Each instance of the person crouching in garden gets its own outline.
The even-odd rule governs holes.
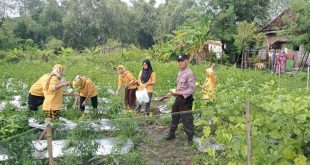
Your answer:
[[[118,81],[118,86],[117,91],[116,93],[118,97],[120,94],[120,90],[122,86],[125,86],[125,103],[126,107],[128,107],[132,109],[135,108],[136,104],[136,96],[135,94],[137,86],[137,81],[134,77],[132,73],[126,70],[124,66],[120,65],[117,68],[117,70],[119,74]]]
[[[36,111],[38,110],[38,107],[42,105],[44,101],[43,86],[44,81],[47,80],[50,75],[50,73],[47,73],[42,76],[31,86],[28,97],[28,106],[29,110]]]
[[[50,74],[44,82],[43,89],[44,96],[45,98],[43,104],[43,109],[45,113],[46,123],[51,121],[51,119],[57,119],[60,117],[60,113],[62,109],[63,93],[63,87],[66,86],[70,85],[70,81],[64,81],[64,68],[61,64],[56,64],[53,68],[52,72]]]
[[[80,106],[79,104],[80,110],[84,111],[85,110],[85,106],[87,102],[89,99],[90,97],[93,109],[97,109],[98,104],[97,91],[96,86],[90,78],[83,76],[81,76],[77,75],[72,83],[73,87],[78,88],[78,92],[80,97]]]
[[[152,66],[150,62],[151,61],[147,59],[145,60],[144,60],[142,64],[143,68],[140,72],[138,78],[138,90],[142,90],[146,88],[147,93],[149,97],[149,102],[147,102],[145,106],[145,110],[144,115],[149,115],[150,110],[151,100],[153,93],[153,86],[156,82],[156,75],[154,71],[153,70]],[[142,105],[138,105],[135,111],[138,112],[140,112]]]

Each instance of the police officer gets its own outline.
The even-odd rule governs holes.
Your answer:
[[[174,103],[172,107],[172,119],[169,132],[165,139],[168,141],[174,139],[175,139],[175,132],[177,129],[179,123],[182,122],[183,124],[184,130],[188,137],[188,145],[192,145],[193,143],[194,129],[193,119],[194,120],[192,112],[191,113],[192,108],[192,104],[194,100],[193,95],[195,91],[195,77],[193,73],[189,67],[188,69],[188,56],[184,54],[182,54],[177,56],[180,71],[178,72],[177,79],[177,86],[175,90],[166,95],[167,98],[170,98],[172,95],[176,97]]]

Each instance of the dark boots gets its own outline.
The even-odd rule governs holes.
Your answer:
[[[176,138],[175,133],[176,132],[170,131],[169,132],[165,138],[165,140],[169,141],[175,139]],[[194,144],[193,140],[193,136],[195,135],[188,135],[188,145],[191,146]]]
[[[169,131],[169,132],[165,138],[165,140],[169,141],[175,139],[175,132],[171,131]]]
[[[188,145],[191,146],[193,145],[193,135],[188,135]]]

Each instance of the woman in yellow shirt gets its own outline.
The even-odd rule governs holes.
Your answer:
[[[64,81],[64,68],[61,64],[56,64],[53,68],[52,72],[51,73],[43,82],[43,91],[45,99],[44,98],[43,107],[44,112],[45,110],[45,115],[48,121],[53,118],[59,118],[61,109],[62,109],[63,88],[65,86],[71,85],[69,81]]]
[[[132,110],[136,105],[136,98],[135,94],[137,86],[136,85],[137,82],[132,73],[126,70],[124,66],[120,65],[117,68],[118,74],[119,72],[118,83],[117,96],[121,95],[120,94],[120,90],[122,86],[125,86],[125,105],[131,108]]]
[[[79,92],[80,100],[80,108],[83,112],[85,110],[85,106],[90,97],[92,105],[92,107],[95,109],[97,109],[98,104],[97,91],[96,86],[90,78],[83,76],[81,76],[77,75],[72,84],[74,85],[72,86],[78,88]]]
[[[143,68],[140,72],[138,78],[138,83],[139,87],[137,88],[140,90],[144,90],[142,89],[146,88],[149,98],[150,101],[145,105],[145,110],[144,114],[147,115],[149,115],[150,110],[151,100],[153,93],[153,86],[156,82],[156,75],[152,68],[150,61],[151,60],[145,59],[142,64]],[[142,105],[138,105],[135,111],[138,112],[140,112]]]

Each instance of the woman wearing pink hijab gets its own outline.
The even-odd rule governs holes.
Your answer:
[[[286,57],[287,59],[285,52],[281,50],[280,50],[277,56],[276,61],[276,72],[279,73],[285,73],[286,63]]]

